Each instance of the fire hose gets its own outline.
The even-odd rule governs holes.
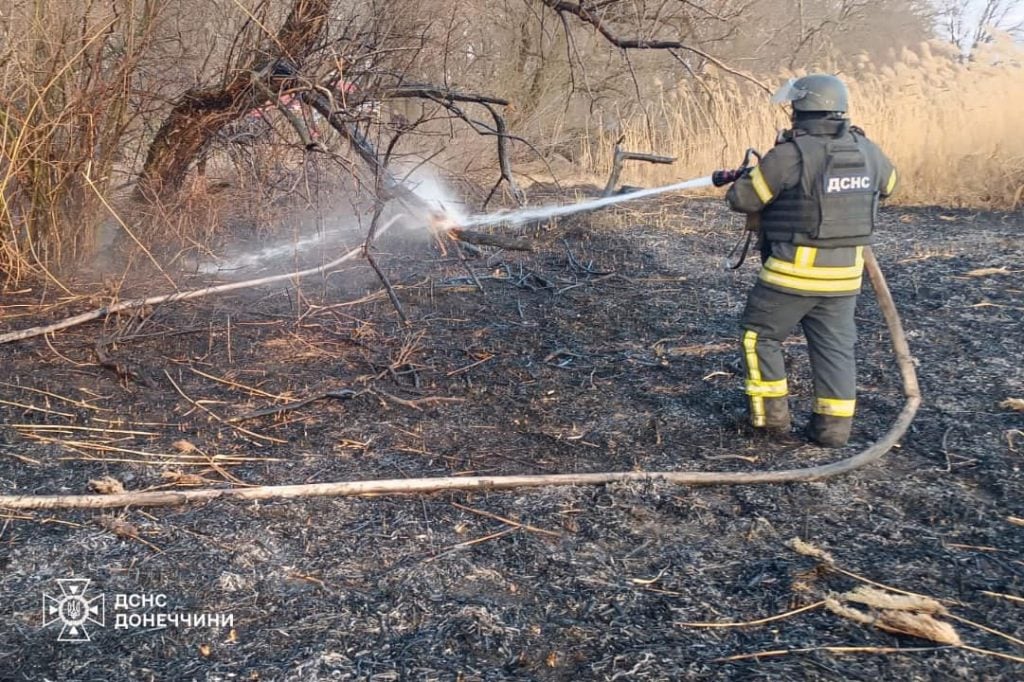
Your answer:
[[[760,214],[748,214],[746,219],[745,236],[741,236],[725,259],[725,268],[731,270],[736,270],[743,265],[750,248],[753,237],[760,233]],[[712,183],[716,188],[732,183],[751,172],[753,168],[751,161],[755,158],[759,164],[763,156],[754,148],[747,148],[742,163],[737,169],[715,170],[711,176]],[[739,256],[735,257],[738,250]]]

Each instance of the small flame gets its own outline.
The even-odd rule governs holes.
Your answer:
[[[452,215],[442,212],[432,212],[429,218],[429,225],[431,230],[437,233],[444,233],[460,227],[458,221]]]

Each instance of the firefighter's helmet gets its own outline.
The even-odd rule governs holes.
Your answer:
[[[844,83],[834,75],[824,74],[812,74],[796,79],[790,79],[772,97],[773,103],[780,103],[791,102],[795,112],[830,112],[845,113],[848,109],[848,91]]]

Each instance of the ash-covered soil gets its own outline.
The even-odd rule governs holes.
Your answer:
[[[332,680],[1021,679],[1024,653],[1024,415],[1000,403],[1024,395],[1024,257],[1022,215],[889,208],[876,251],[903,316],[922,381],[925,404],[899,448],[865,470],[820,483],[703,488],[640,484],[366,498],[321,498],[120,510],[0,511],[0,680]],[[0,346],[0,494],[82,494],[105,475],[134,490],[483,474],[786,468],[839,460],[882,435],[902,405],[899,378],[873,294],[862,295],[858,316],[860,402],[854,442],[842,451],[769,444],[745,430],[736,322],[757,269],[754,258],[736,274],[720,266],[741,225],[715,201],[674,199],[633,205],[538,228],[536,254],[493,253],[469,259],[469,267],[419,241],[384,237],[379,261],[391,278],[411,323],[404,327],[363,264],[328,278],[177,304],[87,324],[51,336]],[[943,600],[962,642],[1009,658],[887,632],[815,608],[764,624],[711,628],[683,624],[755,621],[809,605],[862,584],[851,575]],[[86,623],[91,642],[59,642],[60,622],[43,627],[44,594],[59,600],[65,578],[89,578],[89,596],[105,595],[105,627]],[[34,289],[2,295],[3,331],[68,316],[101,303]],[[231,615],[232,625],[115,628],[116,618],[185,614]],[[805,342],[796,334],[787,345],[798,420],[806,420],[810,391]],[[833,554],[833,569],[786,546],[795,536]],[[252,413],[342,389],[355,391],[261,417]],[[116,609],[120,594],[165,596],[146,608]],[[121,297],[164,289],[158,279]]]

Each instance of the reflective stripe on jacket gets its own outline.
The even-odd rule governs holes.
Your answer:
[[[764,262],[758,279],[766,285],[785,292],[806,295],[828,295],[837,296],[858,294],[861,288],[863,269],[863,246],[827,248],[795,245],[783,242],[771,242],[771,253]]]
[[[764,285],[787,293],[822,296],[841,296],[857,294],[861,288],[863,264],[863,247],[871,230],[875,196],[886,197],[896,188],[896,171],[880,149],[857,132],[856,139],[849,131],[849,123],[844,120],[819,119],[796,122],[798,132],[786,134],[750,174],[737,180],[726,194],[729,205],[734,211],[762,214],[762,253],[765,261],[759,279]],[[831,219],[824,222],[819,200],[828,189],[827,184],[812,193],[810,183],[829,182],[822,174],[823,168],[832,168],[825,159],[810,159],[815,168],[805,168],[803,147],[815,148],[816,144],[797,146],[796,137],[829,140],[858,140],[852,157],[863,156],[865,166],[870,169],[868,187],[862,187],[863,180],[849,181],[851,191],[866,193],[864,198],[843,199],[835,206],[830,206]],[[844,236],[833,230],[831,238],[816,239],[811,236],[821,227],[846,229],[842,212],[848,208],[854,209],[855,220],[865,223],[850,229],[855,236]]]

